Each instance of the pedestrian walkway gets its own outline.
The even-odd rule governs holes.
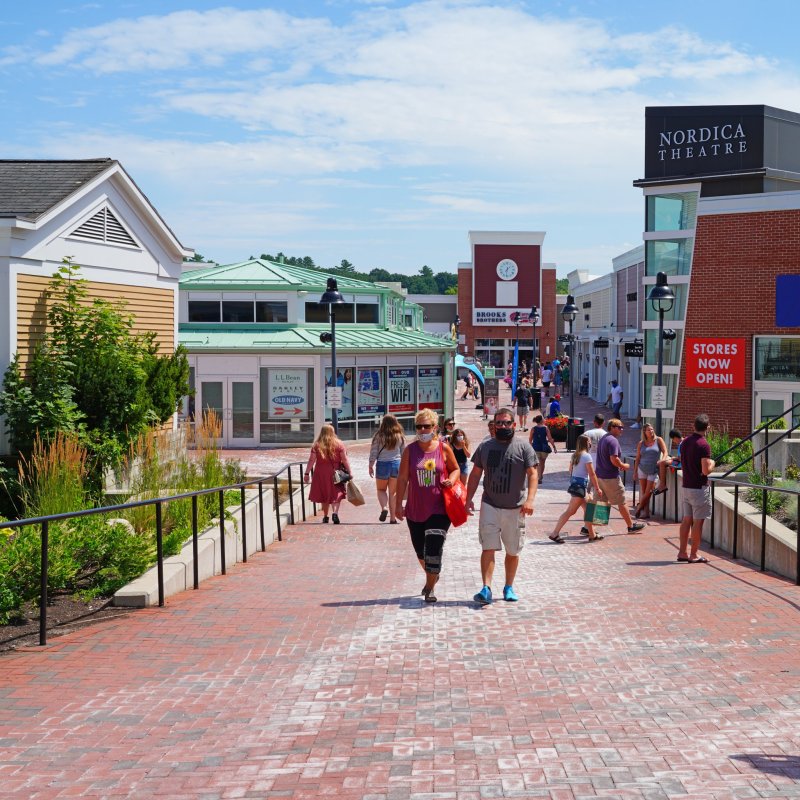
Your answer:
[[[0,658],[0,798],[186,798],[321,798],[389,800],[483,800],[487,798],[691,798],[800,797],[800,588],[712,552],[709,565],[676,564],[677,527],[652,521],[643,535],[629,535],[615,513],[603,542],[588,544],[578,533],[580,522],[568,523],[566,545],[551,544],[546,538],[565,501],[567,454],[551,456],[517,577],[518,602],[479,607],[470,599],[480,584],[476,518],[448,536],[437,604],[425,605],[418,593],[424,581],[403,525],[379,524],[373,484],[366,476],[366,447],[358,444],[350,453],[369,503],[360,509],[342,505],[342,526],[322,525],[317,518],[285,530],[285,540],[200,587],[169,599],[166,608],[143,610]],[[457,401],[457,417],[475,441],[486,427],[472,403]],[[494,577],[502,586],[502,560]]]

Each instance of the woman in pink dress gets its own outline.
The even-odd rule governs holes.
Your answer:
[[[334,483],[334,471],[341,469],[352,474],[345,446],[338,438],[331,424],[324,424],[321,428],[318,438],[312,447],[305,473],[305,482],[311,481],[309,500],[322,505],[323,515],[322,523],[329,523],[329,509],[331,507],[333,524],[340,524],[338,513],[341,501],[346,498],[346,483]],[[313,468],[313,478],[310,476]]]

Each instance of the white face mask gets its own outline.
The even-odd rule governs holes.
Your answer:
[[[456,435],[456,440],[460,442],[464,441],[464,436],[462,435],[458,435],[457,437]]]
[[[427,442],[431,441],[434,437],[434,432],[422,432],[417,435],[418,439],[423,442]]]

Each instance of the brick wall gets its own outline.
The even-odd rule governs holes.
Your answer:
[[[775,276],[783,274],[800,274],[800,211],[775,211],[698,217],[697,228],[686,322],[686,337],[746,337],[746,387],[742,389],[686,388],[685,357],[682,361],[676,416],[676,424],[684,433],[691,430],[694,417],[701,412],[708,412],[715,427],[727,428],[736,435],[743,435],[752,429],[752,403],[753,335],[798,335],[800,328],[775,328]]]

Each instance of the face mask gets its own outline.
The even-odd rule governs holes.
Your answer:
[[[495,438],[501,441],[509,441],[513,438],[514,434],[514,429],[509,427],[497,427],[495,434]]]
[[[427,442],[431,441],[434,437],[434,432],[424,432],[417,435],[418,440],[423,442]]]
[[[457,441],[461,442],[464,441],[464,436],[460,435],[456,436],[456,441]]]

